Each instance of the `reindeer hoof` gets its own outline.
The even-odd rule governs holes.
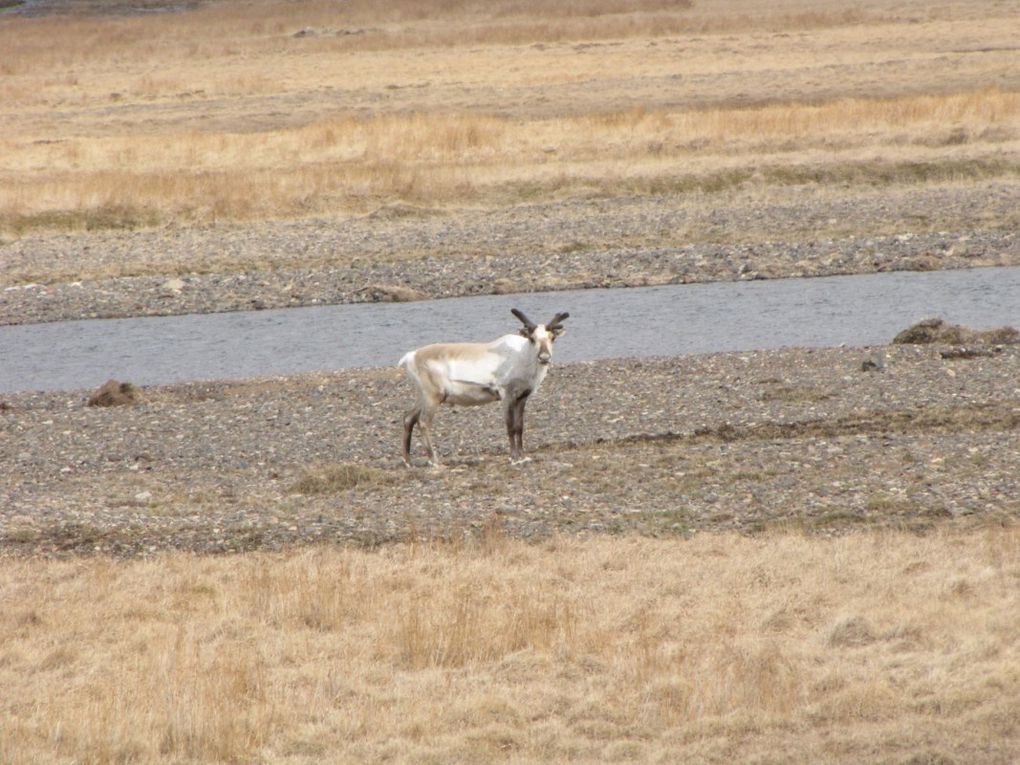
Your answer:
[[[511,465],[520,465],[528,463],[532,461],[532,458],[529,456],[519,456],[517,457],[512,457],[510,461]]]

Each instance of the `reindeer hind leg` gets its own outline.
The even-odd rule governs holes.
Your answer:
[[[439,457],[434,445],[432,437],[432,427],[435,415],[440,405],[442,399],[438,402],[425,401],[421,406],[420,418],[418,419],[419,429],[429,455],[429,460],[433,467],[441,467]]]
[[[405,415],[403,421],[404,430],[403,437],[403,459],[405,464],[409,467],[411,466],[411,457],[410,453],[413,430],[416,424],[418,424],[421,416],[421,406],[419,403]]]

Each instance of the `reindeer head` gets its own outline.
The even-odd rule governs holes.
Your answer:
[[[525,326],[518,332],[536,346],[538,362],[542,364],[548,364],[552,357],[552,343],[565,332],[562,322],[570,316],[567,312],[557,313],[551,321],[544,325],[537,325],[530,320],[519,310],[514,308],[510,310]]]

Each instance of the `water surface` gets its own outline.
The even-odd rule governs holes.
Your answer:
[[[671,355],[798,346],[873,345],[888,343],[899,330],[931,315],[976,328],[1020,325],[1020,267],[916,273],[902,272],[865,275],[470,297],[413,303],[341,305],[216,314],[79,321],[0,327],[0,392],[94,388],[112,377],[142,385],[394,365],[405,351],[431,342],[492,339],[520,326],[509,309],[518,306],[535,322],[546,322],[556,311],[570,311],[566,335],[557,344],[556,359],[563,362],[617,357]]]

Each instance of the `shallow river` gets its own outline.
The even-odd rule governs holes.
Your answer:
[[[850,276],[473,297],[415,303],[341,305],[205,315],[80,321],[0,327],[0,392],[94,388],[112,377],[142,385],[187,381],[261,376],[343,368],[394,365],[405,351],[430,342],[491,339],[520,326],[508,310],[518,306],[535,322],[545,322],[558,310],[570,311],[566,334],[556,347],[558,362],[617,357],[670,355],[797,346],[872,345],[888,343],[898,331],[923,318],[935,316],[976,328],[1020,325],[1020,267],[920,273],[906,272]]]

